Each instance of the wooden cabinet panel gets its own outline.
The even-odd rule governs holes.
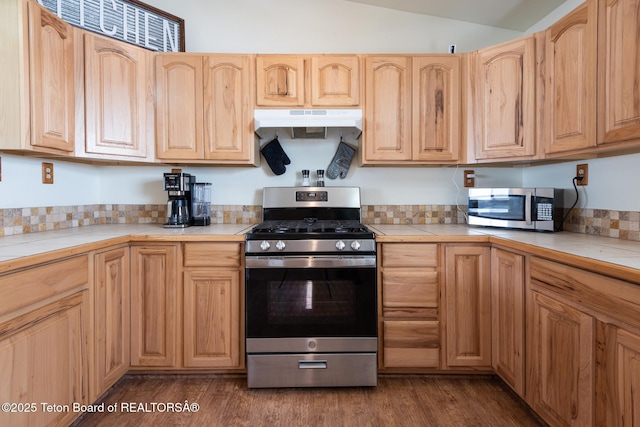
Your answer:
[[[413,97],[412,120],[412,140],[413,160],[437,161],[446,162],[458,159],[461,131],[460,127],[461,105],[461,82],[460,78],[461,68],[460,57],[455,55],[442,56],[430,55],[412,58],[413,69],[412,74],[413,80],[412,89]]]
[[[382,274],[383,286],[382,299],[383,315],[393,317],[432,317],[437,319],[438,315],[439,297],[438,275],[437,271],[414,270],[386,269]]]
[[[524,364],[525,337],[524,284],[524,256],[496,248],[492,248],[491,255],[491,306],[492,328],[492,365],[497,374],[523,398],[525,393],[524,384],[525,369]]]
[[[613,376],[613,381],[614,387],[611,391],[614,397],[612,400],[615,407],[615,417],[609,420],[610,425],[615,425],[627,427],[636,426],[640,425],[640,414],[638,410],[640,407],[640,394],[636,391],[640,390],[640,336],[621,329],[616,329],[614,359],[610,362],[614,365]]]
[[[88,404],[88,377],[86,343],[86,319],[87,314],[85,298],[86,292],[79,292],[8,322],[0,324],[0,367],[0,401],[19,404],[33,403],[37,405],[32,412],[4,412],[0,415],[3,425],[17,426],[69,425],[80,413],[72,411],[73,404]],[[69,411],[44,411],[41,403],[60,405],[68,405]]]
[[[217,242],[204,242],[200,243],[184,243],[184,267],[239,267],[241,264],[241,243]]]
[[[339,56],[331,55],[323,55],[310,57],[310,68],[311,104],[314,106],[355,106],[359,105],[360,99],[360,81],[359,77],[360,69],[360,60],[358,56],[352,55]]]
[[[156,158],[161,159],[191,159],[204,158],[203,92],[203,55],[169,53],[156,56]]]
[[[368,56],[365,60],[365,121],[363,135],[364,161],[387,161],[410,160],[412,155],[411,140],[411,107],[412,103],[411,88],[411,58],[402,56],[390,57]]]
[[[304,57],[292,55],[258,55],[256,58],[256,94],[257,98],[256,102],[258,106],[280,106],[299,107],[304,106],[305,100],[305,94]]]
[[[239,271],[203,269],[204,270],[185,270],[184,276],[184,367],[236,368],[240,366],[240,275]]]
[[[382,265],[385,267],[414,267],[418,268],[433,267],[437,267],[438,263],[438,244],[412,243],[395,243],[393,244],[387,244],[382,246]]]
[[[256,162],[257,141],[253,129],[253,107],[252,102],[253,96],[252,79],[253,75],[251,57],[247,55],[209,55],[204,58],[204,68],[203,72],[204,82],[204,158],[219,161],[231,161],[252,163]]]
[[[178,317],[178,296],[179,282],[177,266],[178,252],[176,245],[149,245],[137,246],[133,245],[131,251],[131,366],[139,366],[176,367],[178,362],[177,355],[177,334],[179,330]]]
[[[447,365],[451,367],[472,366],[491,367],[491,337],[490,274],[491,268],[490,261],[490,249],[486,246],[445,246],[445,311],[446,349]]]
[[[596,146],[596,106],[597,32],[597,0],[589,0],[584,3],[546,30],[545,54],[546,76],[544,112],[547,116],[546,123],[547,128],[542,130],[542,137],[547,144],[546,153],[554,153]]]
[[[543,419],[552,425],[575,426],[593,426],[594,398],[594,337],[595,323],[594,318],[559,301],[536,292],[530,292],[531,302],[529,306],[527,333],[529,337],[530,346],[527,352],[527,370],[530,374],[527,380],[527,396],[532,407]]]
[[[85,149],[87,153],[150,159],[153,145],[154,113],[153,105],[154,99],[152,84],[153,69],[149,51],[126,43],[91,34],[85,34],[85,100],[86,142]]]
[[[95,258],[94,306],[94,321],[95,389],[91,394],[91,400],[95,400],[127,372],[130,365],[130,265],[129,247],[121,247],[104,252],[96,253]]]
[[[640,85],[640,41],[637,31],[640,26],[640,0],[600,0],[599,7],[598,30],[599,34],[598,59],[598,143],[605,144],[636,139],[640,138],[640,102],[638,102],[638,89]]]
[[[72,27],[47,10],[37,5],[33,2],[29,2],[29,55],[30,61],[31,119],[32,145],[55,149],[67,152],[74,152],[75,113],[74,64],[74,40]]]
[[[492,159],[522,157],[529,157],[536,154],[535,125],[535,42],[534,36],[528,36],[478,51],[475,81],[476,100],[474,105],[480,134],[476,136],[476,159]]]
[[[383,327],[384,367],[389,368],[438,368],[440,348],[439,321],[393,320],[384,320]]]

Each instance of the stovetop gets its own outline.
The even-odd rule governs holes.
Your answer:
[[[308,218],[303,220],[273,220],[265,221],[252,229],[252,233],[281,234],[318,233],[369,233],[369,229],[358,221],[348,220],[319,220],[315,218]]]

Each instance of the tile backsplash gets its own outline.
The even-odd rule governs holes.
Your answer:
[[[4,236],[67,228],[79,227],[100,224],[161,224],[165,222],[166,204],[148,204],[144,205],[126,204],[99,204],[89,205],[0,209],[0,236]],[[362,222],[366,224],[464,224],[466,206],[446,205],[362,205]],[[567,219],[564,228],[567,231],[635,241],[640,241],[640,212],[597,209],[574,209]],[[212,205],[212,224],[256,224],[261,221],[262,207],[257,205]]]

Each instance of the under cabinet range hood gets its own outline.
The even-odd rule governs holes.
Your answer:
[[[255,109],[254,114],[255,132],[261,139],[276,136],[275,129],[287,129],[290,133],[292,138],[326,138],[328,128],[339,128],[346,133],[352,133],[352,135],[343,135],[357,139],[362,131],[362,110],[358,109],[293,109],[289,110],[277,109]]]

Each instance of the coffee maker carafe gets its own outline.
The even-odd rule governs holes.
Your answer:
[[[187,173],[175,172],[164,173],[164,190],[168,191],[167,214],[167,218],[164,227],[171,228],[183,228],[193,225],[193,218],[191,210],[193,185],[194,186],[196,177]]]

